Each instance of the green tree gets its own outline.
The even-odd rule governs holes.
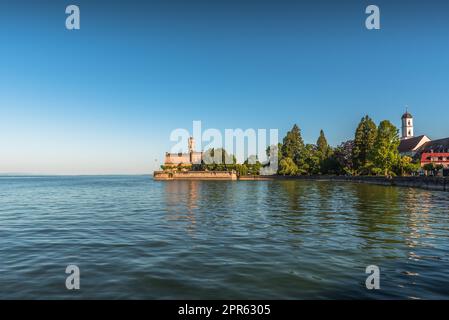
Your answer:
[[[340,166],[337,160],[334,156],[334,151],[332,148],[330,154],[325,160],[321,161],[321,167],[320,169],[322,174],[340,174]]]
[[[284,175],[297,175],[298,173],[298,168],[292,159],[288,157],[286,157],[282,159],[279,164],[279,174]]]
[[[441,164],[428,163],[423,166],[423,168],[426,172],[427,175],[429,172],[432,173],[433,176],[436,176],[440,170],[441,170],[445,167]]]
[[[316,150],[317,156],[320,160],[320,164],[319,173],[326,174],[337,173],[338,169],[338,164],[334,158],[332,157],[333,153],[333,149],[328,143],[323,130],[320,130],[320,134],[316,144]]]
[[[311,144],[307,144],[304,149],[302,155],[302,156],[304,160],[304,165],[302,168],[298,168],[300,172],[300,173],[313,174],[318,174],[320,173],[322,158],[321,154],[318,150],[316,145]],[[305,170],[303,171],[305,172],[301,172],[301,169]]]
[[[394,174],[393,169],[396,164],[397,164],[399,157],[398,147],[400,142],[398,133],[398,129],[388,120],[383,120],[379,125],[375,142],[369,156],[372,161],[374,165],[374,172],[378,174],[382,174],[386,176]]]
[[[236,159],[234,155],[227,153],[226,149],[220,148],[211,148],[204,152],[203,157],[203,162],[208,165],[214,165],[212,164],[219,165],[222,167],[228,164],[234,164],[236,163]]]
[[[427,176],[429,172],[433,173],[435,169],[434,164],[432,163],[428,163],[423,166],[423,170],[425,170],[426,174]]]
[[[328,143],[323,130],[320,130],[320,134],[316,144],[317,150],[319,153],[320,158],[321,156],[321,160],[325,160],[326,159],[330,156],[331,150],[331,148]]]
[[[295,124],[291,130],[287,133],[283,140],[283,143],[281,149],[282,156],[285,158],[289,158],[294,160],[299,158],[301,152],[304,147],[304,144],[299,127]]]
[[[225,149],[221,148],[212,148],[205,151],[203,155],[203,159],[202,160],[201,165],[195,166],[195,170],[219,171],[230,171],[236,169],[236,158],[233,154],[228,154]]]
[[[240,176],[243,176],[248,174],[248,169],[246,165],[244,164],[237,164],[236,167],[237,174]]]
[[[282,157],[282,143],[278,143],[277,145],[272,145],[267,147],[266,150],[266,155],[268,159],[270,159],[271,154],[271,150],[273,150],[275,156],[276,152],[277,152],[277,158],[278,164]],[[268,162],[267,164],[269,164],[269,161]]]
[[[418,172],[421,167],[419,162],[414,162],[412,158],[408,156],[399,156],[398,161],[397,167],[395,171],[397,174],[402,176],[406,175],[410,175],[415,173]]]
[[[355,134],[353,152],[353,165],[355,170],[360,174],[370,174],[370,168],[372,165],[370,162],[369,156],[373,148],[374,144],[376,140],[377,133],[377,129],[376,125],[368,115],[362,118],[356,130]]]
[[[262,165],[260,161],[259,163],[257,156],[253,155],[252,155],[247,158],[247,159],[244,163],[244,164],[247,168],[248,174],[253,175],[258,175],[260,174],[260,170],[262,167]]]

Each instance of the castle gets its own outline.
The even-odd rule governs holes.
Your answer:
[[[203,156],[203,152],[198,152],[194,151],[195,149],[195,142],[193,137],[190,137],[188,141],[188,153],[168,153],[168,151],[165,155],[164,166],[167,170],[168,169],[180,167],[187,170],[191,168],[194,164],[201,164]]]
[[[169,180],[237,180],[237,174],[235,170],[227,171],[208,171],[206,170],[202,171],[193,169],[193,165],[200,165],[203,159],[204,153],[195,151],[195,141],[191,136],[188,141],[188,153],[166,153],[164,163],[162,167],[163,171],[155,171],[152,177],[156,180],[160,180],[164,181]]]

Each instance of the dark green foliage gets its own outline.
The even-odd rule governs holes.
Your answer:
[[[371,172],[372,165],[370,162],[370,153],[373,148],[374,144],[376,140],[377,133],[377,129],[376,125],[369,116],[364,116],[366,117],[362,118],[357,128],[355,133],[353,153],[353,162],[354,168],[358,174],[370,174]]]

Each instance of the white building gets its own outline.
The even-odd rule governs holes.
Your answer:
[[[407,111],[402,115],[402,139],[408,139],[414,136],[413,123],[413,118],[411,114]]]
[[[398,148],[400,154],[409,156],[414,157],[419,149],[427,142],[432,141],[425,135],[421,135],[414,138],[414,130],[413,117],[407,110],[402,116],[401,121],[402,119],[402,132],[400,144]]]

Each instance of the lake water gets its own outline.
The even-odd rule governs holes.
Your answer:
[[[299,181],[184,181],[156,182],[149,176],[99,176],[95,177],[0,177],[0,299],[60,299],[64,298],[133,299],[265,299],[360,299],[449,299],[449,193],[405,188],[346,183]],[[65,269],[70,263],[79,266],[81,273],[81,290],[70,291],[65,288]],[[380,290],[367,290],[365,269],[369,264],[380,267]]]

